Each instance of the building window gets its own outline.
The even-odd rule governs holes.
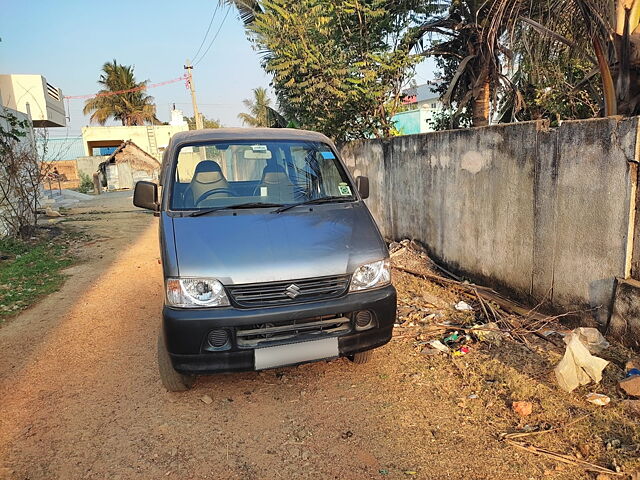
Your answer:
[[[436,103],[432,103],[431,106],[432,109],[435,109],[436,107]]]

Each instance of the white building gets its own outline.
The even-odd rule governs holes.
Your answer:
[[[188,125],[182,118],[182,112],[179,113],[181,122],[177,122],[177,115],[175,109],[172,113],[172,122],[168,125],[121,126],[88,126],[82,128],[82,138],[85,156],[102,155],[111,155],[123,142],[132,141],[141,149],[160,161],[172,135],[178,132],[189,130]]]
[[[0,75],[0,94],[2,106],[23,113],[31,118],[34,127],[66,127],[66,118],[64,104],[64,98],[61,90],[47,82],[46,78],[41,75],[13,74]]]

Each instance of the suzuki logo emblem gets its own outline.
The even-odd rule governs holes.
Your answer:
[[[296,298],[300,293],[300,289],[297,285],[293,284],[290,284],[285,290],[285,294],[292,299]]]

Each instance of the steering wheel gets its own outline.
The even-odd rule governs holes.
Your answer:
[[[207,191],[202,194],[198,197],[194,203],[196,205],[198,205],[201,201],[214,194],[219,193],[225,193],[229,195],[230,196],[235,196],[234,192],[228,188],[216,188]]]

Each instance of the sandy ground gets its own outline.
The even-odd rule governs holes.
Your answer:
[[[12,320],[0,332],[0,478],[37,480],[41,479],[218,478],[241,479],[313,478],[350,479],[386,478],[475,479],[596,478],[580,471],[569,471],[525,452],[518,452],[496,439],[499,432],[522,425],[501,398],[478,389],[476,381],[465,373],[465,361],[426,357],[400,336],[381,349],[370,364],[356,366],[344,359],[264,372],[202,377],[189,393],[166,393],[157,375],[155,351],[162,301],[162,276],[157,244],[157,218],[132,208],[128,193],[98,200],[67,224],[90,233],[94,238],[82,253],[86,260],[67,271],[70,276],[63,289]],[[500,412],[488,418],[481,413],[496,403]],[[211,404],[201,401],[205,395],[212,399]]]

